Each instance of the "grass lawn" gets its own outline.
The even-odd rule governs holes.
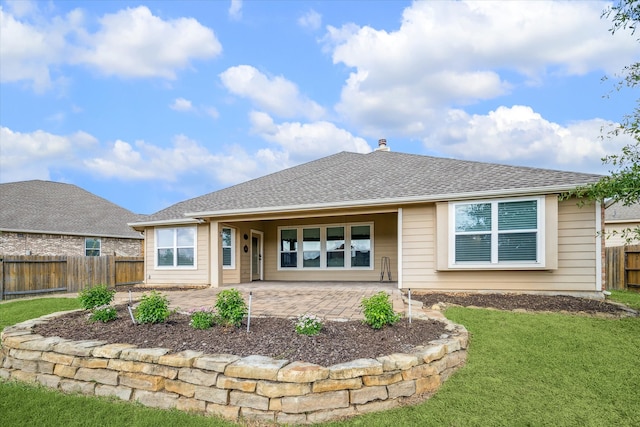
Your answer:
[[[431,399],[419,405],[360,417],[326,425],[353,426],[632,426],[640,426],[640,401],[636,397],[640,380],[637,358],[640,345],[640,318],[605,319],[553,314],[526,314],[477,309],[451,308],[446,311],[447,317],[466,326],[472,335],[468,363],[447,381]],[[234,425],[218,419],[150,409],[130,404],[80,396],[69,396],[37,387],[0,382],[0,421],[3,425],[22,426],[130,425],[135,426],[225,426]],[[639,303],[635,296],[620,295],[616,292],[612,297],[617,300],[628,298]],[[0,320],[7,304],[0,306]],[[33,302],[24,301],[26,311]]]

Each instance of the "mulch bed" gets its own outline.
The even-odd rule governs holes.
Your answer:
[[[118,307],[118,319],[108,323],[90,322],[86,312],[75,312],[62,316],[43,325],[36,326],[35,332],[44,336],[57,336],[72,340],[103,340],[109,343],[129,343],[143,348],[162,347],[176,353],[185,350],[195,350],[207,353],[228,353],[243,357],[255,354],[294,361],[299,360],[326,366],[362,358],[373,358],[398,352],[408,352],[414,347],[438,338],[447,333],[444,323],[434,320],[415,320],[410,325],[405,318],[391,327],[375,330],[359,321],[337,322],[326,321],[320,335],[309,337],[297,334],[294,328],[295,320],[275,317],[252,318],[250,332],[246,332],[246,322],[240,328],[215,326],[208,330],[197,330],[189,326],[189,315],[174,312],[166,323],[151,325],[133,325],[125,304]],[[425,309],[439,303],[509,310],[579,313],[593,315],[622,316],[638,314],[618,304],[603,301],[565,296],[554,296],[519,294],[435,293],[412,293],[412,299],[423,302]]]
[[[215,326],[208,330],[198,330],[189,326],[190,317],[185,314],[173,313],[166,323],[134,325],[125,306],[118,306],[118,319],[107,323],[90,322],[85,311],[66,314],[34,329],[36,333],[45,336],[57,336],[72,340],[103,340],[109,343],[127,343],[143,348],[163,347],[175,352],[194,350],[209,353],[225,353],[241,356],[260,355],[293,361],[302,361],[328,366],[361,358],[373,358],[399,352],[407,352],[416,346],[425,344],[446,334],[445,323],[433,320],[414,320],[410,325],[405,318],[391,327],[375,330],[359,321],[336,322],[326,321],[320,334],[313,337],[296,334],[294,327],[296,320],[272,317],[251,319],[250,332],[246,332],[246,322],[240,328]]]
[[[412,299],[422,302],[427,308],[439,303],[488,308],[493,308],[501,310],[522,310],[533,311],[583,313],[594,315],[600,313],[615,315],[628,315],[632,313],[620,305],[600,300],[573,297],[569,296],[556,296],[521,294],[491,294],[469,293],[418,293],[412,295]]]

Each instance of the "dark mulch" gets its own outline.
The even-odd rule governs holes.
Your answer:
[[[226,353],[240,356],[261,355],[293,361],[299,360],[326,366],[362,358],[373,358],[399,352],[406,352],[417,346],[439,338],[446,333],[443,322],[415,320],[410,324],[404,319],[392,326],[377,331],[359,321],[337,322],[326,321],[320,334],[314,337],[299,335],[294,330],[295,319],[278,318],[251,318],[250,333],[246,333],[246,322],[241,328],[216,326],[208,330],[197,330],[189,326],[189,315],[174,313],[166,323],[151,325],[133,325],[125,306],[118,306],[118,320],[106,323],[88,321],[87,312],[74,312],[55,319],[43,325],[36,326],[35,332],[44,336],[57,336],[72,340],[103,340],[109,343],[126,343],[146,348],[159,347],[168,348],[172,352],[195,350],[207,353]]]
[[[625,315],[630,313],[619,305],[610,303],[605,301],[567,296],[553,296],[522,294],[489,294],[467,293],[421,293],[412,295],[412,299],[423,302],[425,307],[429,307],[440,302],[464,306],[470,306],[508,310],[522,309],[530,311],[549,311],[556,312],[560,311],[576,313],[581,312],[590,314],[603,313],[615,315]]]

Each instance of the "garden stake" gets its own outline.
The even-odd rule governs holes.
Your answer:
[[[409,323],[413,322],[412,321],[412,315],[411,298],[411,290],[409,287],[408,291],[409,305]]]
[[[133,323],[135,326],[136,322],[134,316],[132,312],[131,307],[132,306],[128,305],[128,310]]]
[[[250,292],[249,295],[248,313],[247,326],[247,334],[249,331],[250,327],[251,309],[252,296],[252,292]]]

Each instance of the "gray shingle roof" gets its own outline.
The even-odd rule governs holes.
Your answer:
[[[607,207],[605,211],[605,221],[640,221],[640,202],[629,206],[624,206],[621,202],[615,203]]]
[[[40,180],[33,180],[0,184],[0,230],[11,231],[93,236],[98,237],[142,238],[139,233],[130,228],[127,223],[139,220],[140,216],[74,185]]]
[[[246,211],[304,205],[308,207],[344,203],[363,204],[367,202],[409,198],[431,200],[439,196],[492,192],[547,187],[555,189],[597,181],[598,175],[466,161],[392,152],[375,151],[368,154],[343,152],[323,158],[179,203],[144,218],[141,222],[161,221],[184,218],[184,213],[238,210]]]

